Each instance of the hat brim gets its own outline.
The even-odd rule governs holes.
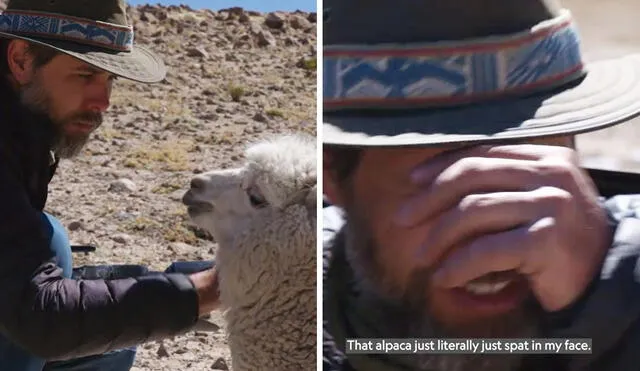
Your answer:
[[[632,119],[640,114],[640,55],[632,55],[623,58],[596,62],[586,65],[587,75],[570,86],[553,92],[493,101],[489,103],[435,109],[409,110],[392,113],[383,111],[328,113],[323,114],[323,144],[345,146],[429,146],[433,145],[486,143],[564,135],[573,135],[601,129]]]
[[[60,40],[39,38],[0,32],[0,37],[4,38],[19,39],[50,47],[58,51],[78,59],[91,65],[121,77],[135,81],[145,83],[155,83],[163,80],[166,76],[166,67],[161,59],[156,54],[145,48],[140,46],[134,46],[131,52],[118,52],[72,42]]]

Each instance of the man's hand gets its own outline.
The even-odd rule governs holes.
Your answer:
[[[534,293],[543,307],[549,311],[560,310],[575,301],[586,288],[594,276],[611,242],[611,233],[608,227],[604,210],[598,204],[596,187],[586,173],[579,168],[577,156],[573,150],[564,147],[533,145],[510,145],[512,146],[477,147],[444,154],[416,168],[411,179],[424,187],[420,194],[408,200],[398,214],[398,223],[408,227],[426,223],[430,225],[428,238],[420,252],[420,260],[437,268],[434,279],[437,284],[446,287],[456,287],[492,271],[516,270],[527,276]]]
[[[218,277],[215,268],[210,269],[192,274],[189,277],[193,283],[198,294],[199,312],[200,317],[207,315],[219,307],[219,300]]]

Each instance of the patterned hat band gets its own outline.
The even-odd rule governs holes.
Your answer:
[[[57,14],[28,11],[11,11],[0,13],[0,31],[26,37],[35,37],[50,38],[97,46],[117,51],[131,51],[133,47],[134,32],[132,26],[126,26]]]
[[[504,37],[492,37],[452,42],[441,42],[425,44],[333,45],[324,47],[323,68],[324,111],[328,112],[346,109],[369,108],[391,109],[396,108],[419,108],[476,102],[513,93],[523,94],[550,90],[582,77],[584,72],[578,34],[569,11],[565,9],[560,16],[540,24],[528,31]]]

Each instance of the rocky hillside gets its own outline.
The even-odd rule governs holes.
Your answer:
[[[103,125],[80,156],[63,162],[51,186],[47,210],[61,219],[68,229],[73,243],[97,245],[97,252],[77,257],[75,264],[144,264],[155,270],[164,270],[172,261],[210,259],[214,258],[216,245],[207,235],[191,226],[180,200],[194,174],[214,168],[234,166],[242,161],[242,151],[248,142],[273,134],[295,131],[316,134],[316,14],[303,12],[262,14],[237,8],[218,11],[195,11],[185,6],[140,6],[127,9],[136,31],[135,42],[149,47],[162,56],[169,70],[166,80],[159,84],[144,85],[118,79],[112,98],[112,106]],[[160,343],[145,344],[140,349],[134,370],[227,370],[230,363],[222,319],[215,314],[210,320],[222,328],[216,333],[192,333]]]

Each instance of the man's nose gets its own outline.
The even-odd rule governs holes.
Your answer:
[[[92,111],[97,112],[104,112],[109,108],[110,104],[110,98],[108,94],[102,94],[100,95],[95,97],[91,99],[90,103],[88,108]]]
[[[95,112],[105,112],[109,108],[110,104],[110,99],[111,91],[110,84],[109,83],[105,84],[96,84],[89,98],[88,103],[88,109]]]

